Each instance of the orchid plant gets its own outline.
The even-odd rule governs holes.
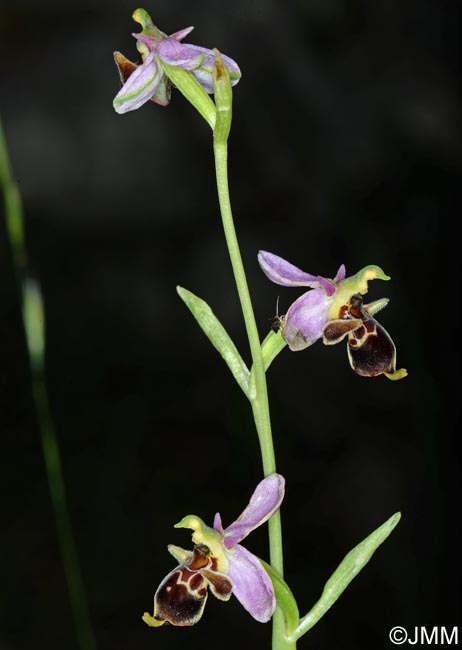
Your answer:
[[[319,621],[398,523],[401,513],[396,513],[348,553],[326,584],[319,600],[304,616],[300,615],[297,603],[283,576],[283,554],[280,509],[284,494],[285,480],[276,470],[266,379],[266,370],[287,344],[291,351],[302,351],[321,339],[326,346],[346,340],[350,366],[360,376],[373,377],[382,374],[393,380],[404,378],[407,370],[396,368],[396,348],[390,336],[373,316],[389,302],[385,298],[363,305],[370,279],[390,280],[378,266],[369,265],[348,278],[342,264],[333,279],[307,273],[273,253],[261,251],[257,255],[262,270],[272,282],[287,287],[309,287],[307,291],[297,298],[264,339],[260,340],[233,219],[228,185],[227,144],[231,128],[233,89],[242,75],[237,63],[217,50],[181,43],[193,28],[185,28],[168,36],[157,28],[145,9],[136,9],[132,18],[141,25],[141,31],[134,34],[139,60],[134,63],[117,51],[114,55],[122,85],[113,102],[116,112],[121,114],[137,109],[151,101],[162,106],[170,104],[172,86],[178,89],[206,121],[212,131],[217,189],[222,222],[253,363],[248,367],[229,335],[206,302],[183,287],[177,287],[178,293],[206,335],[222,357],[250,404],[260,445],[264,478],[259,481],[249,503],[237,520],[224,529],[218,513],[211,528],[195,515],[187,515],[174,527],[192,529],[192,550],[171,545],[167,548],[178,564],[160,583],[155,593],[153,614],[145,613],[142,618],[152,628],[168,623],[175,626],[189,626],[197,623],[202,616],[209,591],[220,600],[227,601],[234,595],[254,619],[263,623],[273,620],[273,650],[295,650],[298,640]],[[250,532],[268,520],[270,561],[266,563],[239,544]]]

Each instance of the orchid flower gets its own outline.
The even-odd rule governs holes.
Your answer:
[[[254,530],[267,521],[279,508],[284,496],[285,480],[281,475],[274,473],[261,481],[255,490],[247,506],[236,521],[223,530],[220,513],[215,514],[213,528],[208,527],[199,517],[192,515],[185,516],[174,528],[192,528],[193,552],[171,545],[167,548],[180,564],[163,579],[154,596],[154,615],[145,613],[142,618],[149,626],[158,627],[167,622],[179,626],[188,626],[197,623],[202,616],[209,589],[219,600],[228,600],[233,593],[246,610],[259,622],[268,622],[277,606],[272,582],[258,558],[239,543]]]
[[[181,41],[195,28],[189,27],[176,32],[168,36],[155,26],[149,14],[143,9],[137,9],[133,14],[132,18],[142,26],[142,32],[132,34],[137,41],[137,48],[141,58],[141,64],[133,63],[118,51],[113,54],[123,86],[114,99],[113,105],[116,113],[124,113],[137,109],[150,100],[163,106],[169,105],[171,93],[171,83],[165,73],[162,63],[188,71],[196,78],[208,94],[213,94],[213,69],[215,54],[213,50],[190,44],[182,44]],[[228,70],[232,86],[237,84],[242,74],[236,62],[225,55],[221,55],[224,64]]]
[[[365,267],[353,276],[346,277],[345,265],[341,265],[333,279],[308,274],[280,257],[265,251],[260,251],[258,255],[259,264],[269,279],[277,284],[288,287],[305,286],[311,288],[292,303],[284,317],[278,317],[278,323],[283,337],[292,351],[298,351],[308,347],[321,338],[326,345],[336,344],[347,337],[348,341],[347,347],[350,364],[355,372],[363,376],[375,376],[382,374],[393,380],[401,379],[407,375],[406,369],[396,370],[396,348],[389,334],[372,316],[388,304],[388,299],[384,298],[363,306],[362,296],[368,292],[368,282],[373,279],[390,280],[380,267],[373,265]]]

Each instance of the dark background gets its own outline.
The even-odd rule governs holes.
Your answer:
[[[230,151],[230,179],[236,223],[261,334],[267,333],[278,295],[282,313],[301,292],[272,285],[260,271],[255,257],[259,247],[280,254],[307,271],[332,277],[342,261],[350,274],[371,262],[381,266],[393,281],[372,283],[368,297],[392,299],[380,318],[398,347],[398,366],[408,367],[410,377],[400,382],[359,378],[350,370],[344,345],[327,349],[320,343],[297,355],[284,350],[268,374],[278,469],[288,479],[283,514],[287,579],[304,613],[318,599],[323,585],[345,553],[398,509],[404,516],[394,534],[299,647],[347,649],[391,648],[387,633],[392,626],[455,626],[459,612],[460,504],[456,439],[460,396],[458,385],[458,323],[460,240],[454,229],[460,157],[459,110],[456,81],[459,70],[457,3],[425,0],[308,0],[217,3],[170,0],[145,6],[161,29],[170,33],[192,24],[197,27],[187,41],[220,49],[238,60],[244,75],[236,89]],[[43,286],[48,326],[48,383],[52,410],[60,442],[71,514],[98,644],[101,650],[268,647],[271,628],[254,622],[234,599],[227,605],[210,598],[203,620],[194,628],[149,630],[140,620],[160,580],[174,565],[165,545],[190,545],[189,532],[171,528],[184,514],[196,513],[210,523],[217,509],[227,525],[240,513],[261,475],[258,446],[248,405],[222,362],[174,292],[179,283],[208,300],[248,360],[246,341],[219,220],[209,128],[176,92],[168,109],[150,105],[122,117],[110,105],[119,85],[111,54],[116,49],[135,59],[133,4],[125,1],[64,3],[56,0],[18,0],[0,8],[1,83],[0,110],[25,211],[30,261]],[[0,234],[0,344],[1,456],[0,649],[5,650],[77,648],[30,392],[18,297],[2,219]],[[248,548],[267,557],[266,530],[260,529],[248,541]]]

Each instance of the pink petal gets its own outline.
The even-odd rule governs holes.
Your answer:
[[[203,58],[203,53],[193,46],[181,43],[173,38],[168,38],[161,41],[158,47],[158,52],[160,59],[169,65],[181,68],[188,71],[195,70],[200,64]]]
[[[223,534],[224,530],[223,529],[221,517],[220,513],[216,513],[214,518],[213,527],[215,530],[221,534]]]
[[[320,285],[318,277],[307,273],[296,267],[277,255],[264,251],[259,251],[258,256],[259,263],[262,269],[269,279],[275,283],[284,286],[306,286],[318,289]]]
[[[326,324],[328,312],[333,299],[327,297],[324,289],[315,289],[305,293],[294,302],[289,309],[284,319],[283,328],[283,335],[289,346],[292,351],[298,351],[310,346],[323,335],[323,329]]]
[[[191,27],[185,28],[170,35],[170,38],[172,38],[178,41],[180,41],[192,31],[193,31],[194,27],[190,26]]]
[[[147,48],[149,52],[157,48],[158,45],[161,40],[160,38],[156,38],[139,33],[132,33],[132,36],[137,40],[144,44]]]
[[[164,74],[155,61],[156,52],[154,49],[146,58],[143,64],[138,67],[130,76],[120,90],[114,99],[113,105],[116,112],[122,114],[137,109],[149,100],[155,92]]]
[[[233,584],[233,593],[247,611],[258,621],[263,623],[269,621],[276,607],[276,600],[273,587],[270,579],[257,557],[238,544],[227,554],[228,564],[228,576]]]
[[[268,520],[280,506],[284,496],[285,480],[281,475],[274,473],[267,477],[259,483],[252,496],[248,505],[235,522],[234,522],[224,530],[224,546],[229,549],[246,537],[250,532]]]
[[[346,273],[345,265],[343,263],[339,268],[336,275],[334,279],[334,282],[338,283],[343,281],[345,279]]]
[[[333,280],[319,276],[317,276],[317,277],[319,284],[324,290],[328,296],[332,296],[335,292],[336,291],[336,287]]]

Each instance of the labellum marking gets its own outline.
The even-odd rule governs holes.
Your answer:
[[[348,354],[351,367],[358,375],[371,377],[384,373],[393,374],[396,370],[396,348],[389,334],[366,310],[363,305],[363,300],[361,294],[354,294],[351,299],[348,311],[351,319],[363,321],[361,325],[348,334]]]
[[[159,586],[154,597],[154,617],[147,616],[149,620],[153,619],[160,625],[166,622],[176,626],[190,626],[196,624],[202,616],[208,593],[208,586],[215,597],[221,600],[227,600],[231,597],[232,589],[232,583],[226,575],[215,570],[216,560],[211,554],[210,550],[205,544],[199,544],[195,545],[191,556],[167,575]]]
[[[326,345],[336,344],[346,337],[348,342],[347,348],[350,365],[355,372],[362,376],[372,377],[383,374],[392,379],[400,379],[408,374],[404,369],[396,370],[396,348],[389,334],[375,319],[368,310],[368,306],[363,304],[363,300],[361,294],[356,294],[351,297],[349,304],[342,306],[339,311],[339,319],[329,321],[323,329],[323,340]],[[381,308],[386,305],[386,301],[382,300],[371,304],[371,312],[375,313]]]

